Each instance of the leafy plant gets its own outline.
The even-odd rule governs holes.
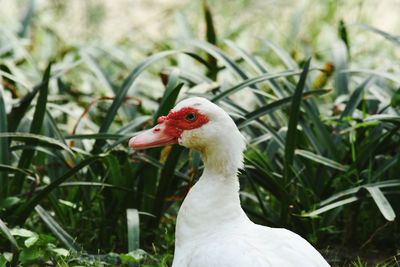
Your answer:
[[[394,63],[383,69],[359,56],[357,44],[344,20],[338,22],[338,33],[332,53],[323,53],[312,46],[303,48],[280,47],[261,35],[251,50],[239,46],[241,30],[233,29],[219,30],[210,3],[203,2],[205,39],[163,40],[159,48],[150,48],[151,55],[144,58],[130,58],[132,44],[121,43],[119,48],[102,46],[72,45],[59,40],[55,32],[36,26],[33,6],[28,10],[20,34],[6,32],[14,40],[29,38],[29,29],[58,49],[39,54],[41,43],[31,37],[31,47],[6,46],[7,40],[0,38],[0,72],[0,232],[5,238],[0,241],[1,251],[0,264],[39,264],[50,261],[66,266],[73,263],[90,266],[105,264],[127,264],[168,265],[172,258],[175,217],[181,202],[190,187],[200,177],[203,167],[198,153],[175,146],[139,152],[127,148],[128,138],[153,125],[159,116],[165,115],[179,99],[195,95],[205,97],[223,107],[234,119],[249,142],[245,155],[245,168],[240,174],[242,206],[253,221],[270,226],[290,228],[320,247],[341,244],[366,248],[384,244],[392,255],[399,246],[398,228],[400,171],[399,146],[400,112],[398,108],[399,81]],[[365,25],[357,28],[365,34],[378,34],[390,41],[388,51],[398,44],[397,37]],[[311,36],[316,39],[322,30],[312,27]],[[177,20],[185,30],[190,28],[183,19]],[[326,4],[326,8],[330,13],[332,6]],[[364,264],[361,259],[353,264]],[[388,263],[396,261],[396,255]]]

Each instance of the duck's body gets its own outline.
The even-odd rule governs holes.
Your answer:
[[[329,266],[319,253],[305,240],[296,234],[288,230],[261,226],[251,222],[241,208],[238,191],[239,187],[236,177],[219,177],[205,173],[187,195],[181,207],[177,218],[175,252],[173,267],[185,267],[222,266],[241,267],[245,266],[260,267],[283,266],[287,267],[312,266]]]
[[[251,222],[241,207],[239,195],[239,184],[237,176],[238,169],[242,168],[243,152],[245,146],[244,139],[231,118],[219,107],[203,98],[192,98],[181,102],[165,117],[159,119],[159,124],[151,130],[131,140],[130,145],[135,148],[142,148],[174,143],[178,143],[187,147],[196,149],[201,153],[205,166],[203,174],[199,180],[189,192],[179,210],[176,227],[176,240],[173,267],[222,267],[226,266],[235,267],[249,266],[254,267],[289,267],[294,266],[298,267],[329,266],[320,254],[306,240],[294,233],[285,229],[271,228],[255,224]]]

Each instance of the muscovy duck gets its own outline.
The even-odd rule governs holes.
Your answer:
[[[286,267],[309,267],[316,266],[320,267],[329,265],[317,250],[304,239],[298,235],[288,230],[280,228],[272,228],[255,224],[246,215],[241,207],[239,195],[239,183],[237,175],[239,169],[243,168],[243,152],[245,148],[245,140],[232,119],[222,108],[204,98],[196,97],[181,101],[165,116],[158,118],[158,125],[130,139],[129,146],[135,149],[141,149],[174,144],[178,144],[199,151],[204,162],[204,171],[198,182],[191,188],[182,205],[177,216],[175,250],[172,267]]]

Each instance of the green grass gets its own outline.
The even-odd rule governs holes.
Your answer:
[[[0,31],[8,33],[0,41],[0,217],[0,266],[50,262],[64,266],[75,264],[91,266],[120,264],[158,266],[167,266],[172,261],[175,219],[180,204],[188,189],[200,177],[203,167],[198,153],[176,146],[137,152],[126,147],[130,137],[153,124],[158,116],[165,115],[179,99],[194,95],[206,97],[220,105],[231,114],[248,141],[248,147],[245,153],[245,168],[240,175],[242,204],[249,217],[257,223],[275,227],[285,227],[299,233],[319,249],[333,265],[374,266],[391,266],[398,262],[399,236],[400,149],[399,70],[391,54],[399,49],[398,37],[366,25],[349,27],[343,20],[325,17],[323,23],[336,25],[338,31],[333,51],[322,52],[314,43],[306,47],[279,46],[263,35],[253,39],[254,49],[241,48],[240,41],[250,25],[245,25],[238,30],[219,28],[213,13],[213,5],[203,2],[204,39],[157,40],[157,45],[148,47],[148,57],[132,58],[130,51],[136,49],[135,44],[125,40],[109,49],[101,44],[74,45],[60,39],[54,31],[42,28],[40,14],[48,11],[29,9],[22,21],[21,31],[14,32],[2,27]],[[381,51],[364,55],[357,52],[365,49],[348,33],[355,30],[361,35],[382,38]],[[309,26],[311,39],[323,34],[319,27]],[[390,63],[383,68],[379,66],[382,53]],[[178,17],[178,23],[190,30],[190,25]],[[325,4],[326,13],[335,12],[330,4]],[[30,46],[23,45],[22,38],[30,39]],[[7,38],[18,40],[11,47]],[[13,108],[7,112],[11,99]],[[343,248],[353,253],[342,253]]]

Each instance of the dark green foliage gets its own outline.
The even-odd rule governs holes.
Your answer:
[[[0,264],[39,264],[59,262],[60,266],[115,264],[165,266],[170,264],[173,251],[175,218],[181,202],[188,190],[201,175],[203,166],[198,153],[176,146],[135,151],[126,146],[129,138],[155,124],[159,116],[166,115],[179,99],[195,95],[203,96],[218,104],[230,113],[249,143],[245,155],[245,169],[240,173],[242,205],[249,216],[255,222],[269,226],[288,228],[298,233],[320,248],[343,245],[365,249],[387,247],[386,254],[392,255],[399,249],[400,125],[399,96],[399,80],[394,67],[383,70],[357,57],[349,31],[354,30],[342,21],[335,27],[339,29],[334,51],[330,55],[298,47],[282,48],[260,35],[254,50],[248,51],[238,45],[239,41],[224,40],[224,36],[240,36],[236,28],[226,32],[218,30],[210,3],[202,2],[206,41],[195,39],[163,42],[160,49],[152,47],[148,57],[131,59],[123,41],[120,49],[99,46],[95,49],[54,42],[60,46],[52,57],[57,59],[42,72],[50,58],[41,58],[35,50],[39,44],[33,43],[32,54],[40,65],[36,66],[29,57],[17,58],[13,47],[9,53],[0,54],[2,82],[0,97],[0,233],[0,251],[9,253],[0,254]],[[398,37],[365,25],[360,29],[371,36],[376,33],[393,42],[385,42],[389,50],[398,45]],[[32,1],[19,34],[26,37],[35,20]],[[7,115],[7,101],[2,91],[10,91],[15,103]],[[54,32],[33,28],[42,36],[54,38]],[[335,264],[335,258],[327,252],[327,258]],[[25,80],[32,80],[32,88],[25,85]],[[396,261],[395,257],[383,262],[389,264]],[[354,265],[362,264],[362,260],[354,260]],[[125,58],[117,57],[124,52]],[[72,58],[72,63],[64,64]],[[20,78],[26,72],[25,79]]]

